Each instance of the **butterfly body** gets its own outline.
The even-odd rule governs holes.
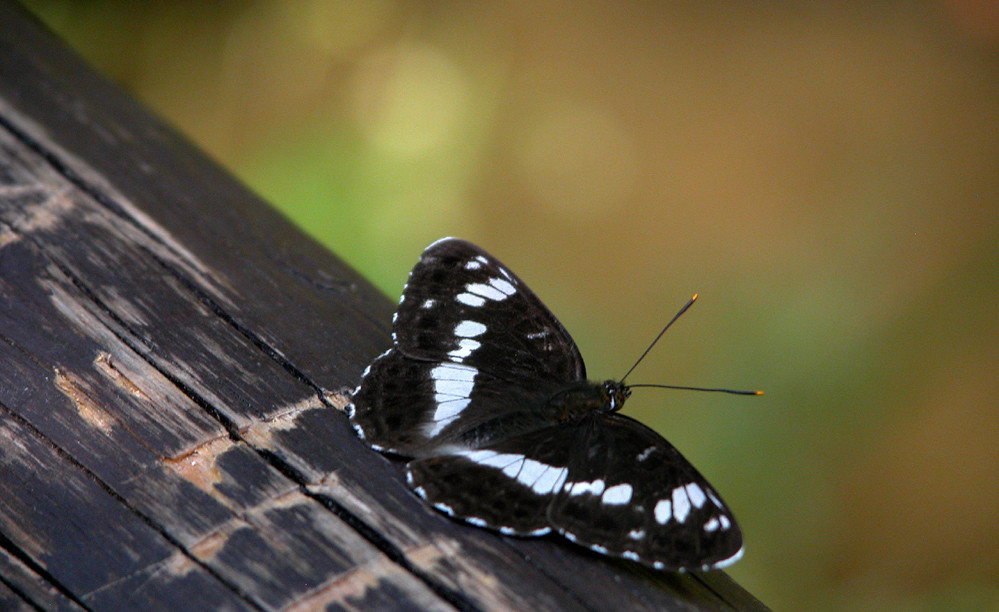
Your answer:
[[[461,240],[444,239],[429,246],[411,273],[393,322],[393,346],[367,368],[348,408],[354,428],[375,449],[409,457],[407,479],[410,486],[437,509],[456,518],[509,535],[534,536],[554,532],[598,552],[635,561],[661,569],[687,570],[723,567],[741,556],[742,536],[725,504],[702,476],[661,435],[618,412],[631,391],[622,381],[587,381],[582,357],[567,331],[520,279],[482,249]]]

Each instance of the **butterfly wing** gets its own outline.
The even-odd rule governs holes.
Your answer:
[[[594,414],[579,425],[565,481],[549,507],[548,518],[553,528],[569,539],[604,554],[623,557],[662,569],[686,570],[724,567],[738,559],[742,551],[742,534],[732,515],[716,491],[676,449],[658,434],[635,420],[616,414]]]
[[[572,338],[553,314],[521,280],[494,257],[468,242],[447,237],[429,246],[411,272],[394,320],[393,334],[397,348],[404,354],[414,359],[468,363],[483,371],[498,373],[512,382],[519,382],[523,378],[548,378],[562,382],[586,379],[583,361]]]
[[[394,347],[373,362],[365,372],[349,409],[354,427],[374,448],[410,456],[438,455],[441,447],[452,445],[482,445],[493,439],[546,425],[537,418],[539,397],[565,383],[585,379],[585,367],[576,345],[561,324],[524,283],[497,260],[469,242],[446,238],[429,246],[411,272],[393,322]]]
[[[555,493],[559,491],[566,479],[572,447],[561,426],[551,426],[497,442],[486,449],[455,449],[452,453],[413,460],[407,466],[407,478],[411,487],[429,503],[447,514],[478,526],[490,528],[509,535],[542,535],[552,530],[546,513]]]
[[[676,449],[654,431],[625,416],[596,414],[575,423],[562,423],[495,442],[484,449],[453,449],[450,453],[413,460],[407,465],[407,481],[423,499],[448,515],[510,535],[542,535],[554,529],[568,539],[604,554],[626,558],[660,569],[687,570],[724,567],[741,557],[742,537],[738,525],[716,491]]]

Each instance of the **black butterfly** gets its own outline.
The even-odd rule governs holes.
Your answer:
[[[660,569],[683,570],[720,568],[735,562],[742,554],[742,533],[720,496],[675,448],[653,430],[617,412],[631,392],[622,381],[588,382],[582,357],[568,332],[527,286],[495,258],[468,242],[446,237],[428,247],[411,273],[393,320],[393,347],[373,361],[363,374],[348,411],[354,428],[375,449],[414,458],[407,464],[408,485],[438,510],[474,525],[517,536],[539,536],[554,531],[599,553],[626,558]]]

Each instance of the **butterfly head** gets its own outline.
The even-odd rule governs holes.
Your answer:
[[[621,409],[625,401],[631,394],[631,389],[621,381],[607,380],[600,384],[601,393],[604,397],[607,412],[615,412]]]

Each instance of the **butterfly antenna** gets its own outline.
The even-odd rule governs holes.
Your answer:
[[[727,393],[739,395],[763,395],[763,391],[749,391],[720,388],[709,388],[654,384],[633,384],[635,385],[628,385],[632,388],[644,387],[649,388],[659,388]],[[698,294],[694,294],[690,300],[682,307],[664,327],[635,363],[621,379],[621,383],[630,374],[647,355],[674,322],[691,307],[698,297]]]
[[[691,307],[698,297],[698,294],[694,294],[690,300],[680,309],[664,327],[655,338],[634,364],[620,380],[622,383],[647,355],[674,322]]]
[[[718,392],[741,395],[764,395],[763,391],[749,391],[720,388],[706,388],[685,386],[681,386],[654,384],[635,384],[628,387],[633,388],[641,387],[652,388],[660,388],[686,390],[714,392]]]

